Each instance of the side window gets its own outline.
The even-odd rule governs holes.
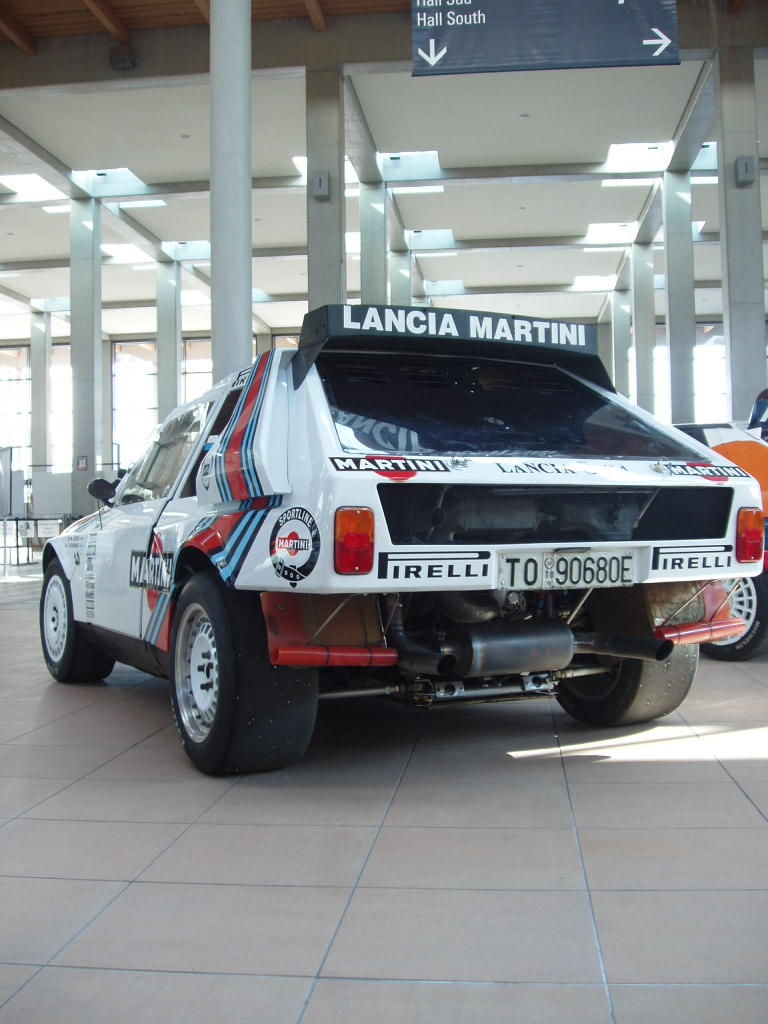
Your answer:
[[[123,504],[161,498],[169,493],[204,426],[210,407],[210,403],[201,403],[195,406],[184,409],[180,414],[159,427],[148,449],[128,474],[119,494],[118,503]]]
[[[200,465],[214,438],[221,434],[229,422],[242,392],[242,388],[237,388],[228,393],[221,407],[211,428],[207,442],[201,449],[189,470],[186,480],[178,496],[183,498],[195,496],[196,491],[196,478]]]

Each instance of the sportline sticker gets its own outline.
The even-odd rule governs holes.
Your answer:
[[[442,473],[450,471],[449,465],[439,459],[398,457],[398,456],[370,455],[363,457],[332,457],[330,461],[336,471],[371,472],[393,479],[411,479],[418,473]]]
[[[320,551],[320,538],[317,524],[309,511],[300,507],[293,507],[284,511],[278,518],[272,532],[270,543],[270,556],[277,576],[287,581],[293,587],[310,575],[316,565]]]
[[[476,580],[489,578],[490,572],[490,551],[463,552],[458,554],[454,551],[440,551],[427,554],[408,553],[402,554],[380,553],[378,561],[378,578],[382,580],[402,581],[415,580]]]

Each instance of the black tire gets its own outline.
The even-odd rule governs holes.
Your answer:
[[[676,648],[665,662],[623,660],[604,675],[584,676],[561,682],[556,698],[566,712],[574,718],[588,724],[602,726],[630,725],[647,722],[675,711],[690,690],[698,664],[698,645],[687,645]]]
[[[171,702],[183,748],[196,768],[209,774],[267,771],[285,767],[300,761],[310,741],[316,718],[319,691],[317,670],[274,667],[268,657],[266,628],[259,597],[229,590],[212,575],[194,575],[184,586],[174,612],[170,656]]]
[[[731,615],[744,618],[747,623],[747,630],[739,637],[702,645],[702,653],[713,659],[725,661],[738,661],[751,659],[764,653],[768,648],[768,576],[764,573],[758,576],[723,581],[727,591],[738,585],[731,598]]]
[[[108,676],[114,667],[115,661],[94,644],[85,634],[82,625],[74,619],[70,586],[59,560],[53,559],[45,573],[39,608],[39,621],[41,641],[44,658],[50,674],[59,682],[92,682],[102,680]]]

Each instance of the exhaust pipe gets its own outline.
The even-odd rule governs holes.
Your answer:
[[[660,662],[666,660],[674,649],[675,645],[673,641],[664,637],[641,637],[609,634],[579,633],[575,635],[574,652],[578,654],[592,654],[625,659],[625,658]]]
[[[393,616],[387,636],[389,643],[398,651],[398,665],[407,672],[434,676],[466,678],[487,676],[556,671],[566,668],[577,654],[656,661],[664,661],[674,649],[674,643],[666,638],[640,637],[605,634],[582,633],[574,634],[565,622],[559,621],[507,623],[501,620],[473,624],[446,634],[432,635],[406,634],[399,608]]]

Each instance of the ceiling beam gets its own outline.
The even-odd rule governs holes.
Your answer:
[[[30,55],[36,54],[37,48],[35,37],[24,28],[10,15],[0,9],[0,30],[17,46],[23,51]]]
[[[104,28],[120,43],[127,46],[130,41],[130,30],[122,19],[111,7],[107,0],[81,0],[97,19]]]
[[[324,32],[326,29],[325,17],[319,0],[304,0],[305,6],[312,21],[314,27],[317,32]]]
[[[207,22],[210,23],[211,14],[210,5],[210,0],[194,0],[196,6]]]
[[[11,156],[28,171],[36,174],[70,198],[86,198],[88,194],[73,181],[72,170],[56,157],[7,119],[0,115],[0,143],[5,153]]]

